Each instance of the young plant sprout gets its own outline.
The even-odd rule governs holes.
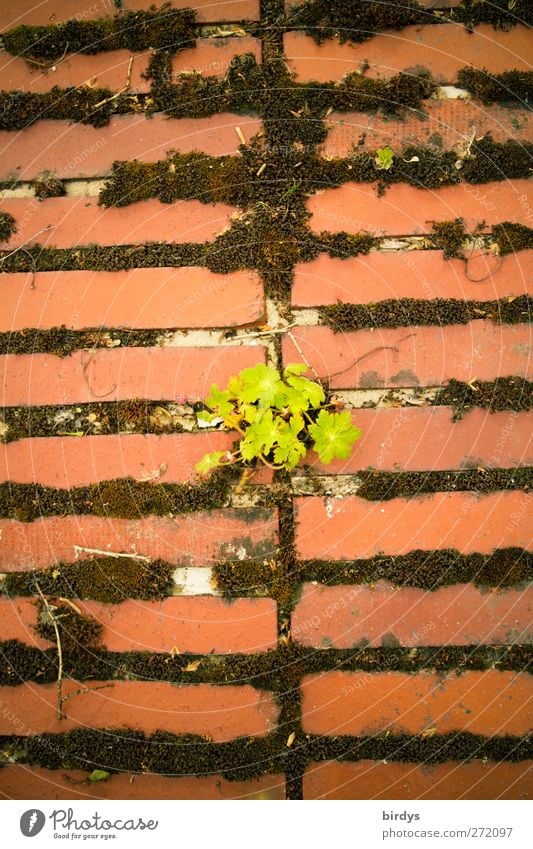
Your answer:
[[[282,375],[273,367],[259,364],[245,369],[230,379],[226,389],[220,390],[217,384],[213,385],[205,402],[208,412],[201,412],[202,419],[211,422],[221,419],[225,428],[237,431],[241,438],[238,448],[232,451],[217,451],[206,454],[196,466],[198,473],[205,474],[223,465],[241,464],[244,470],[243,481],[250,477],[261,464],[273,469],[293,470],[311,447],[316,451],[322,463],[328,464],[335,458],[345,459],[350,456],[354,442],[361,436],[361,430],[353,425],[349,411],[339,411],[336,403],[326,404],[324,390],[319,383],[302,376],[308,370],[305,364],[289,364]]]

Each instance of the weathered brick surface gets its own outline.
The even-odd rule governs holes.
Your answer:
[[[397,184],[388,189],[383,197],[379,197],[374,186],[351,183],[313,195],[307,203],[308,210],[313,214],[309,225],[314,232],[328,231],[332,232],[345,231],[352,233],[367,231],[376,236],[385,235],[414,235],[431,233],[431,221],[447,221],[459,217],[463,217],[466,228],[473,231],[481,222],[491,226],[502,221],[510,221],[531,227],[531,209],[527,202],[530,187],[528,180],[516,180],[476,185],[465,184],[432,190],[412,187],[406,184]]]
[[[179,685],[163,682],[87,681],[83,684],[89,689],[105,685],[105,689],[91,690],[68,700],[65,705],[66,719],[57,719],[57,685],[23,684],[2,689],[3,710],[0,716],[0,733],[27,736],[46,733],[60,733],[79,728],[116,728],[127,727],[150,734],[159,731],[206,736],[215,742],[223,742],[242,736],[265,736],[275,724],[278,710],[270,694],[255,689],[250,686]],[[67,696],[81,687],[76,681],[66,680],[63,684],[63,695]]]
[[[531,619],[533,604],[533,591],[511,590],[489,591],[469,585],[458,585],[442,588],[432,592],[411,588],[397,588],[382,581],[372,586],[345,586],[329,587],[307,583],[292,618],[291,632],[294,639],[303,645],[317,647],[351,648],[358,645],[385,646],[399,643],[410,647],[430,645],[458,645],[532,643]]]
[[[533,501],[532,496],[520,491],[505,491],[481,495],[476,493],[439,493],[406,499],[398,498],[382,502],[371,502],[356,496],[336,499],[304,497],[296,499],[297,536],[296,543],[299,556],[305,559],[317,558],[333,560],[367,558],[378,554],[399,555],[418,549],[425,550],[455,548],[465,554],[476,552],[487,554],[500,547],[529,547]]]
[[[289,32],[284,35],[284,47],[289,67],[301,82],[312,80],[323,82],[340,79],[348,73],[360,71],[363,64],[366,76],[388,78],[406,70],[426,68],[440,83],[455,83],[460,68],[469,65],[498,74],[511,69],[528,70],[529,32],[527,27],[519,25],[506,32],[496,32],[490,24],[478,25],[471,34],[462,24],[441,24],[424,27],[410,26],[400,31],[387,30],[360,44],[352,43],[339,44],[338,39],[329,39],[319,46],[311,37],[299,32]]]
[[[257,62],[261,63],[262,50],[260,40],[250,37],[241,37],[237,38],[212,38],[198,39],[194,48],[190,48],[181,51],[174,56],[172,62],[172,69],[174,74],[195,72],[206,76],[223,78],[227,72],[234,57],[246,54],[253,54]]]
[[[527,674],[489,670],[482,672],[452,673],[440,676],[430,672],[409,675],[401,673],[356,673],[334,672],[308,676],[302,682],[302,710],[304,731],[315,734],[368,736],[388,731],[394,734],[421,734],[435,728],[434,733],[466,732],[488,735],[524,734],[531,730],[531,715],[530,711],[531,691],[530,680]]]
[[[88,20],[112,16],[117,12],[113,0],[78,0],[23,0],[17,0],[16,4],[3,4],[0,13],[0,32],[21,24],[34,25],[56,24],[69,19]],[[257,19],[259,14],[259,0],[224,0],[220,3],[213,0],[197,0],[193,2],[186,0],[172,0],[171,7],[176,9],[193,8],[197,13],[197,21],[202,23],[229,20],[239,21],[243,18]],[[148,10],[155,4],[150,0],[123,0],[122,7],[125,11]]]
[[[2,209],[12,215],[16,222],[16,231],[7,242],[3,242],[3,248],[14,248],[29,244],[38,244],[60,248],[67,248],[95,243],[104,246],[123,244],[142,244],[148,241],[179,243],[211,241],[229,226],[229,220],[235,209],[224,204],[204,204],[197,200],[178,201],[170,205],[162,204],[157,200],[147,200],[122,208],[113,207],[106,209],[98,205],[97,197],[55,197],[41,202],[34,198],[9,198],[2,201]]]
[[[208,596],[192,597],[170,597],[160,601],[129,600],[118,604],[103,604],[92,601],[76,601],[76,607],[102,626],[101,645],[108,650],[115,652],[139,651],[208,654],[256,653],[275,648],[277,637],[276,603],[270,599],[237,599],[231,602]],[[43,640],[36,635],[38,612],[35,602],[24,599],[0,599],[0,640],[17,639],[23,643],[49,649],[52,644]]]
[[[37,767],[11,765],[0,772],[0,798],[33,800],[48,799],[66,800],[101,799],[121,799],[216,800],[283,800],[285,796],[285,779],[283,775],[269,775],[243,782],[230,781],[218,775],[206,777],[170,777],[151,774],[113,774],[106,781],[97,783],[85,782],[87,774],[76,770],[48,770]]]
[[[468,382],[475,379],[489,381],[499,376],[521,375],[525,377],[532,373],[528,347],[531,343],[531,328],[527,325],[498,325],[491,321],[475,320],[466,325],[428,326],[417,326],[388,329],[377,328],[336,334],[328,327],[306,327],[294,329],[293,333],[306,359],[320,376],[328,379],[332,388],[353,388],[435,386],[446,384],[452,378]],[[302,361],[293,340],[285,338],[283,345],[284,363]]]
[[[428,300],[439,298],[466,300],[489,300],[525,294],[532,291],[533,251],[525,251],[503,258],[479,251],[469,257],[468,266],[460,259],[445,260],[441,251],[422,251],[373,252],[366,256],[337,259],[323,253],[309,263],[301,263],[296,266],[291,302],[297,307],[308,307],[338,303],[370,304],[382,300],[405,298]]]
[[[516,763],[505,762],[499,763],[478,760],[468,763],[449,762],[428,766],[411,763],[377,762],[365,760],[355,763],[326,762],[310,764],[304,776],[304,799],[382,799],[386,800],[445,799],[477,800],[498,799],[530,799],[533,795],[531,780],[532,760]]]
[[[410,145],[450,149],[474,133],[478,138],[490,133],[494,140],[502,142],[512,139],[533,141],[533,124],[529,115],[496,105],[482,105],[476,101],[446,99],[442,100],[426,100],[423,105],[423,111],[407,110],[401,121],[378,114],[372,115],[360,112],[344,113],[333,113],[327,117],[326,125],[329,130],[327,137],[321,148],[323,155],[337,158],[348,157],[354,148],[374,151],[388,144],[397,152]],[[364,145],[359,145],[364,133]]]
[[[241,271],[226,275],[214,273],[202,267],[168,268],[164,267],[111,272],[38,272],[33,279],[31,300],[26,298],[29,276],[25,273],[4,275],[2,282],[3,309],[0,319],[0,331],[13,331],[30,327],[51,328],[63,325],[75,330],[95,327],[166,328],[197,328],[228,327],[255,323],[264,318],[265,307],[263,287],[257,274],[251,271]]]
[[[137,398],[156,400],[170,400],[176,398],[195,400],[204,399],[213,382],[224,383],[235,373],[264,359],[264,350],[256,347],[193,348],[171,347],[154,347],[150,348],[99,349],[79,351],[65,358],[47,354],[0,355],[0,380],[3,390],[0,401],[5,406],[84,403],[104,398],[108,401]]]
[[[138,480],[158,480],[168,483],[179,483],[196,479],[195,464],[209,451],[230,450],[235,437],[233,433],[211,432],[205,433],[167,435],[143,434],[103,435],[88,436],[80,440],[68,436],[45,438],[32,438],[13,442],[0,447],[0,481],[9,481],[23,483],[38,483],[45,486],[67,489],[107,480],[128,477]]]
[[[364,432],[347,460],[335,460],[327,466],[321,464],[315,452],[309,452],[304,461],[322,474],[352,473],[369,468],[374,468],[380,471],[429,471],[489,467],[494,468],[533,465],[533,447],[531,443],[532,413],[518,414],[512,411],[492,414],[482,409],[472,409],[468,415],[456,422],[452,421],[452,411],[445,407],[402,408],[357,409],[352,412],[353,423]]]
[[[229,508],[171,517],[150,516],[133,520],[103,518],[90,515],[42,518],[30,523],[23,523],[12,520],[0,520],[2,544],[0,551],[0,566],[3,571],[30,571],[37,568],[44,568],[59,561],[70,562],[79,557],[95,556],[88,552],[77,553],[77,547],[121,553],[135,554],[152,559],[162,559],[184,566],[212,566],[217,560],[253,557],[273,557],[277,540],[277,511],[265,508]]]
[[[123,89],[128,79],[130,64],[132,59],[129,90],[133,93],[147,93],[150,88],[150,82],[145,75],[148,67],[149,57],[148,52],[132,54],[125,50],[98,53],[91,55],[80,54],[68,55],[60,62],[46,70],[30,65],[21,57],[14,57],[7,53],[0,53],[0,71],[2,86],[5,90],[34,92],[39,93],[48,92],[54,86],[65,88],[72,86],[79,87],[89,85],[116,91]]]
[[[0,142],[3,152],[0,163],[0,179],[5,180],[16,178],[23,180],[32,179],[45,170],[54,172],[58,177],[68,179],[106,176],[110,173],[113,161],[138,159],[147,162],[161,160],[172,148],[184,154],[196,150],[212,156],[236,154],[240,140],[234,128],[238,126],[247,142],[261,130],[261,121],[251,116],[238,116],[223,112],[207,118],[169,119],[159,112],[149,119],[143,115],[116,115],[111,117],[109,124],[101,128],[52,120],[39,121],[23,131],[0,131]]]

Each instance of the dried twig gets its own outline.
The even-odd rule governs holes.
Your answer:
[[[36,67],[41,68],[45,71],[48,71],[54,68],[62,62],[63,62],[66,56],[68,50],[69,44],[67,40],[63,53],[58,60],[46,62],[42,62],[31,57],[24,57],[26,62],[31,65]]]
[[[93,108],[96,109],[106,104],[115,100],[127,91],[129,90],[131,83],[131,78],[134,56],[131,56],[129,62],[127,77],[126,83],[122,89],[114,94],[95,104]]]
[[[55,615],[48,601],[43,594],[37,580],[35,586],[48,615],[50,621],[54,629],[58,655],[58,671],[56,689],[57,687],[57,718],[60,720],[64,718],[63,707],[64,698],[62,693],[63,677],[63,655],[61,639],[59,629]]]
[[[101,555],[113,558],[127,558],[140,560],[149,563],[151,562],[151,558],[133,553],[125,553],[103,550],[76,545],[73,545],[75,557],[77,560],[80,553],[85,553]]]

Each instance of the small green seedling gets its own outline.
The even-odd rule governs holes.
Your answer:
[[[377,170],[387,170],[391,169],[394,163],[394,154],[392,149],[388,146],[378,149],[376,152],[375,163]]]
[[[226,389],[220,390],[217,384],[213,385],[205,402],[208,411],[200,414],[202,420],[209,422],[221,421],[225,428],[237,431],[241,437],[238,449],[229,452],[217,451],[206,454],[196,466],[198,473],[205,474],[223,465],[241,464],[244,470],[243,481],[261,464],[276,469],[293,470],[306,455],[308,448],[314,448],[323,464],[329,464],[335,457],[345,459],[350,456],[354,442],[360,437],[362,432],[352,424],[350,411],[338,411],[338,404],[325,404],[325,394],[321,384],[301,376],[308,370],[305,364],[291,364],[286,367],[282,377],[275,368],[260,364],[242,371],[239,375],[231,378]]]

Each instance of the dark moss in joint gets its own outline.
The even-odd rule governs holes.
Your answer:
[[[455,299],[436,299],[427,301],[407,298],[386,300],[376,303],[362,305],[343,303],[318,307],[321,324],[329,325],[335,333],[352,331],[372,327],[390,328],[420,326],[466,324],[474,320],[488,319],[500,324],[517,324],[531,321],[533,313],[533,299],[525,294],[512,300],[507,299],[488,301],[466,301]]]
[[[435,397],[432,404],[451,406],[454,412],[453,421],[459,420],[471,409],[480,407],[494,412],[509,411],[513,413],[526,412],[533,409],[533,384],[522,377],[501,377],[491,382],[483,382],[479,381],[469,384],[451,379],[446,387],[442,388]]]
[[[510,222],[504,222],[493,226],[493,235],[496,240],[499,247],[499,254],[503,256],[523,250],[533,249],[533,229],[521,224],[514,224]],[[527,203],[527,198],[524,194],[523,198]]]
[[[0,737],[3,753],[19,764],[37,765],[50,769],[79,769],[91,772],[95,767],[109,772],[150,773],[178,776],[219,774],[230,780],[244,780],[267,774],[289,771],[295,745],[303,764],[323,760],[359,761],[364,760],[403,762],[427,764],[484,759],[497,762],[505,761],[518,762],[530,759],[533,755],[533,744],[529,737],[510,736],[486,737],[465,732],[427,737],[391,734],[367,737],[319,737],[307,735],[295,741],[291,750],[286,747],[287,729],[283,728],[281,734],[273,733],[264,738],[239,738],[231,742],[214,744],[194,735],[177,736],[166,732],[157,732],[150,736],[131,729],[82,729],[60,734],[46,734],[30,737],[12,735]]]
[[[16,232],[16,227],[15,220],[11,214],[4,211],[0,209],[0,241],[7,241],[14,232]]]
[[[42,601],[38,602],[39,611],[37,629],[39,636],[53,643],[57,643],[56,627],[59,634],[59,639],[62,653],[81,651],[86,649],[93,650],[99,646],[103,626],[91,617],[81,613],[74,606],[62,601],[58,603],[50,599],[45,605]]]
[[[462,250],[466,237],[466,229],[462,218],[458,218],[453,220],[440,222],[431,222],[432,228],[431,240],[436,248],[442,250],[445,259],[458,258],[465,258]]]
[[[0,130],[21,130],[42,119],[49,119],[83,123],[98,128],[105,126],[113,112],[131,111],[128,107],[130,100],[129,95],[122,95],[118,98],[112,99],[113,91],[104,88],[72,87],[64,89],[54,86],[48,93],[21,92],[0,92]]]
[[[7,483],[0,484],[0,516],[30,522],[42,516],[75,515],[89,514],[98,516],[134,519],[147,515],[173,515],[218,508],[226,506],[231,486],[239,474],[233,467],[228,466],[214,472],[207,481],[191,484],[144,483],[128,478],[106,481],[88,486],[65,490],[48,488],[40,485]]]
[[[3,408],[1,418],[8,430],[0,441],[8,442],[35,436],[45,437],[56,436],[105,435],[115,433],[177,433],[183,431],[183,427],[177,420],[173,402],[156,402],[140,399],[134,399],[117,402],[102,402],[63,407],[58,407],[50,405],[41,407],[19,407]]]
[[[132,557],[101,557],[77,561],[73,563],[59,563],[45,570],[19,573],[8,573],[2,584],[2,591],[9,596],[26,596],[35,594],[35,586],[37,582],[44,595],[67,598],[89,599],[112,604],[121,602],[130,598],[151,600],[164,598],[171,594],[173,586],[172,576],[176,566],[158,559],[147,563]]]
[[[529,468],[496,469],[495,468],[478,468],[458,471],[404,472],[388,472],[366,471],[357,474],[363,482],[357,491],[357,496],[372,501],[379,501],[397,498],[408,498],[440,492],[461,492],[484,493],[507,490],[521,490],[528,492],[533,483],[533,471]]]
[[[475,99],[486,105],[497,103],[509,104],[516,103],[525,106],[530,103],[533,97],[533,71],[525,71],[512,70],[497,74],[491,74],[485,69],[478,70],[472,67],[466,67],[459,70],[457,78],[459,86],[469,91]]]
[[[478,586],[503,587],[523,585],[533,579],[533,554],[521,548],[496,549],[489,555],[476,553],[465,555],[454,549],[448,549],[431,551],[417,550],[401,556],[377,556],[369,559],[330,561],[313,560],[298,563],[298,580],[309,582],[316,581],[329,586],[347,584],[373,583],[382,580],[401,586],[414,587],[433,592],[442,587],[457,584],[474,584]],[[225,585],[217,578],[217,586],[225,592]]]
[[[42,200],[53,197],[65,196],[66,192],[65,183],[50,172],[44,172],[30,182],[36,197]]]
[[[154,12],[145,11],[127,12],[119,16],[92,20],[71,20],[45,26],[20,25],[2,34],[4,47],[11,55],[53,61],[63,56],[66,52],[75,53],[95,54],[103,51],[118,50],[142,51],[160,47],[175,52],[181,49],[195,46],[195,13],[192,9],[176,10],[168,7]]]

